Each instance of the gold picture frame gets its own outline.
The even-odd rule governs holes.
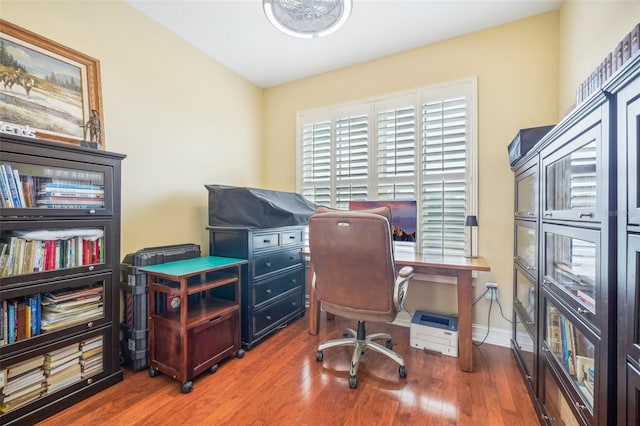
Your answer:
[[[98,60],[4,20],[0,19],[0,121],[5,129],[23,129],[16,134],[25,134],[24,128],[28,126],[29,130],[35,132],[35,138],[52,141],[81,145],[83,140],[97,142],[98,148],[105,149],[101,93],[100,64]]]

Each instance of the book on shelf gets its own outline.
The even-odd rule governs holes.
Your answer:
[[[7,301],[3,299],[0,305],[1,310],[0,315],[0,346],[7,344],[7,317],[6,313],[7,305]]]
[[[63,358],[67,355],[78,351],[79,347],[78,343],[75,343],[50,351],[45,355],[45,359],[52,360]]]
[[[41,326],[43,330],[49,332],[68,327],[93,319],[99,318],[103,313],[102,303],[88,310],[86,310],[80,313],[76,313],[68,315],[63,314],[55,315],[48,315],[43,311],[42,323]]]
[[[6,178],[9,189],[11,200],[12,207],[17,208],[23,207],[22,205],[19,194],[17,185],[15,180],[15,176],[12,168],[10,164],[5,162],[1,166],[4,170],[4,174]]]
[[[33,176],[26,175],[22,177],[21,182],[23,190],[25,202],[26,203],[25,207],[31,208],[36,207],[35,196],[35,185]]]
[[[96,286],[76,289],[68,289],[45,293],[45,300],[48,301],[58,303],[71,300],[75,300],[80,299],[84,297],[92,297],[96,295],[102,295],[103,291],[103,285]]]
[[[46,357],[43,365],[46,371],[53,371],[58,368],[59,368],[72,361],[77,363],[82,353],[76,346],[75,352],[69,353],[62,357],[54,359],[50,359]]]
[[[45,367],[44,370],[46,375],[49,376],[57,374],[67,369],[76,366],[74,365],[79,365],[79,355],[74,358],[70,359],[63,363],[55,366],[49,367]]]
[[[47,378],[47,392],[52,393],[58,390],[76,382],[82,379],[82,375],[81,368],[80,364],[73,364],[67,368],[59,371],[54,374],[49,375]]]
[[[0,190],[2,202],[2,207],[12,208],[14,207],[12,201],[11,192],[9,186],[8,180],[5,172],[4,167],[0,166]]]
[[[80,357],[81,361],[86,361],[98,356],[101,357],[101,355],[103,351],[102,345],[101,345],[88,350],[83,350],[81,355]]]
[[[24,395],[9,402],[4,402],[0,403],[0,413],[5,413],[11,410],[19,407],[37,399],[41,397],[46,390],[46,384],[43,384],[42,386]]]
[[[7,380],[7,384],[1,390],[2,394],[5,398],[16,393],[18,393],[22,390],[31,386],[36,383],[42,383],[45,379],[44,371],[40,368],[35,368],[25,373]]]
[[[44,359],[44,354],[43,354],[24,361],[11,365],[7,368],[7,379],[10,379],[30,370],[43,367]]]
[[[548,314],[547,330],[548,342],[551,350],[555,355],[560,355],[562,350],[561,343],[562,341],[560,327],[560,314],[556,311],[550,311]]]

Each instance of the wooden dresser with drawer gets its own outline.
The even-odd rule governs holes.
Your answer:
[[[243,265],[241,288],[241,341],[243,349],[250,350],[258,343],[288,323],[304,315],[305,309],[305,271],[301,254],[304,239],[304,226],[293,226],[273,228],[253,228],[209,226],[210,255],[247,259],[249,264]]]

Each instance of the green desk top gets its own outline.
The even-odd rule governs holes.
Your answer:
[[[138,271],[174,276],[176,277],[196,274],[217,269],[221,269],[246,263],[249,261],[242,259],[213,256],[206,256],[197,258],[174,261],[161,264],[138,267]]]

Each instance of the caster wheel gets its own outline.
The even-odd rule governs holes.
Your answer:
[[[245,351],[243,349],[239,349],[236,353],[236,358],[243,358],[245,354]]]
[[[353,389],[355,389],[357,386],[357,380],[356,376],[349,376],[349,387]]]
[[[160,375],[160,373],[157,369],[151,368],[149,368],[148,373],[150,377],[156,377]]]
[[[399,369],[399,376],[402,378],[406,378],[407,376],[407,371],[406,366],[400,366]]]
[[[186,382],[181,385],[181,392],[184,393],[189,393],[193,388],[193,383],[190,381]]]
[[[323,352],[321,351],[317,351],[316,356],[316,360],[318,361],[322,361],[323,359]]]
[[[386,340],[385,345],[388,349],[392,349],[393,348],[393,344],[391,339],[387,339],[389,340]]]
[[[211,374],[215,373],[218,369],[218,364],[214,364],[216,365],[211,366],[209,370],[210,374]]]

